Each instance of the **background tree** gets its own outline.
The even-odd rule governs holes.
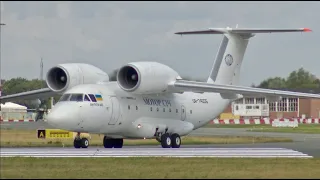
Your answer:
[[[316,81],[320,81],[314,75],[307,71],[302,68],[299,69],[299,70],[291,72],[287,80],[286,85],[287,83],[287,88],[299,88],[314,89],[319,88],[319,83],[316,83]]]
[[[28,80],[24,78],[19,77],[17,78],[13,78],[9,80],[4,81],[2,88],[2,96],[18,93],[34,90],[43,88],[47,88],[46,82],[43,80],[36,79]],[[14,102],[25,106],[29,109],[34,109],[38,108],[38,106],[35,100],[19,100]],[[50,108],[50,98],[46,98],[44,99],[40,99],[41,103],[39,108]],[[53,98],[57,101],[61,97],[57,96]]]
[[[286,79],[284,78],[279,77],[269,78],[266,80],[262,81],[258,87],[262,88],[273,89],[281,89],[285,88],[290,89],[298,89],[296,90],[303,89],[314,90],[320,88],[320,80],[314,75],[302,68],[299,69],[290,73],[289,75]]]
[[[262,81],[258,87],[261,88],[273,89],[286,88],[286,79],[279,77],[275,77],[273,78],[269,78],[266,80]]]

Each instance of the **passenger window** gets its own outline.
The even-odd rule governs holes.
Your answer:
[[[176,109],[176,113],[178,113],[178,109]]]
[[[84,101],[90,101],[89,97],[86,95],[84,95]]]
[[[70,101],[74,101],[81,102],[83,101],[83,94],[72,94],[70,100]]]
[[[192,114],[192,110],[190,110],[190,114]]]
[[[138,110],[138,106],[136,106],[136,110]]]
[[[169,112],[171,112],[171,108],[169,108]]]
[[[128,109],[130,110],[130,105],[128,105]]]
[[[64,101],[68,101],[69,98],[71,94],[66,94],[62,95],[59,101],[60,102]]]
[[[152,107],[150,107],[150,111],[152,111]]]
[[[157,106],[157,111],[158,113],[159,109]]]

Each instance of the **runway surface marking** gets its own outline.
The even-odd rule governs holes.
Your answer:
[[[151,148],[133,148],[111,149],[107,149],[101,148],[97,149],[93,148],[84,149],[62,148],[1,148],[0,157],[13,157],[17,156],[24,157],[224,157],[239,157],[262,158],[313,158],[313,157],[303,153],[289,149],[281,148],[181,148],[177,149]]]

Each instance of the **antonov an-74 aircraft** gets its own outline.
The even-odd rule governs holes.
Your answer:
[[[116,82],[109,82],[109,75],[98,68],[88,64],[74,63],[57,65],[49,70],[46,76],[47,88],[1,97],[2,102],[12,101],[20,99],[35,99],[53,96],[57,94],[62,94],[61,99],[55,105],[47,117],[47,122],[57,128],[79,133],[74,140],[74,148],[87,148],[89,144],[89,139],[80,137],[80,133],[104,134],[103,142],[104,148],[122,148],[124,139],[153,138],[160,142],[163,148],[179,148],[181,144],[181,136],[187,135],[194,130],[203,126],[223,112],[231,102],[247,95],[266,97],[270,102],[280,100],[283,96],[290,97],[320,98],[320,95],[246,87],[239,86],[240,69],[246,48],[251,37],[258,33],[289,32],[307,32],[312,30],[307,28],[287,29],[228,28],[213,28],[205,30],[178,32],[179,35],[192,34],[222,34],[223,38],[207,82],[184,81],[175,70],[163,64],[155,62],[134,62],[126,64],[119,69]]]

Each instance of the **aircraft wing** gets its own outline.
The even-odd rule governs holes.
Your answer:
[[[228,96],[230,99],[237,98],[242,98],[239,96],[258,96],[277,97],[281,96],[290,97],[315,98],[319,98],[320,100],[320,94],[301,93],[297,92],[286,91],[257,88],[239,86],[229,85],[215,84],[211,84],[204,82],[198,82],[182,80],[178,80],[169,85],[169,88],[174,91],[184,92],[188,91],[197,92],[212,92],[219,93],[224,97],[228,99]]]
[[[10,95],[2,96],[0,98],[0,102],[2,103],[20,100],[31,100],[35,99],[48,98],[56,95],[57,93],[48,88],[44,88],[42,89],[35,90],[19,93]]]

